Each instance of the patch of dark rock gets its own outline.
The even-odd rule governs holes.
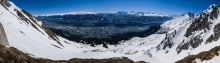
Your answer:
[[[198,36],[194,37],[194,38],[190,40],[189,44],[190,44],[192,48],[195,48],[199,46],[203,41],[204,40],[200,39],[202,37],[199,36]]]
[[[183,41],[181,44],[179,44],[176,50],[178,54],[183,50],[188,50],[189,48],[189,43],[184,43],[183,45]]]
[[[34,20],[35,17],[34,17],[29,13],[27,11],[24,10],[21,10],[24,14],[26,14],[34,23],[30,22],[30,20],[26,18],[24,15],[19,11],[17,9],[14,9],[16,11],[19,17],[24,21],[29,24],[30,23],[33,27],[44,35],[44,33],[40,31],[36,25],[38,25],[40,27],[43,28],[43,30],[49,35],[50,38],[52,38],[53,40],[56,41],[58,44],[64,47],[60,42],[59,40],[55,33],[51,32],[51,30],[46,26],[43,23],[41,26],[37,22],[36,20]],[[35,25],[35,24],[37,24]]]
[[[184,36],[188,37],[193,34],[191,33],[193,32],[203,30],[204,30],[205,33],[207,28],[207,30],[210,30],[209,25],[210,24],[211,24],[213,23],[208,21],[209,18],[213,20],[217,18],[218,18],[218,12],[219,14],[218,9],[218,7],[217,6],[213,6],[209,9],[212,9],[212,12],[210,14],[204,13],[200,13],[199,16],[200,14],[199,18],[193,20],[192,22],[193,22],[187,30],[186,34]]]
[[[35,19],[35,17],[33,17],[30,13],[25,10],[20,10],[29,17],[34,23],[40,27],[41,27],[37,22]]]
[[[123,54],[130,55],[138,53],[138,51],[131,52],[131,50],[128,52]]]
[[[25,35],[21,30],[20,33],[24,34]]]
[[[210,19],[214,19],[213,20],[217,18],[218,16],[219,10],[218,12],[218,8],[219,7],[215,6],[210,7],[213,9],[211,13],[210,12],[210,16],[211,14]]]
[[[29,24],[29,21],[28,20],[19,10],[15,9],[13,10],[17,12],[17,16],[28,24]]]
[[[50,44],[60,49],[62,49],[62,48],[56,45]]]
[[[210,22],[208,22],[208,18],[207,14],[204,13],[202,14],[201,14],[199,18],[198,19],[194,19],[193,22],[187,30],[185,35],[183,36],[190,37],[188,36],[193,35],[193,32],[197,31],[204,30],[205,33],[207,28],[207,30],[211,29],[209,27]],[[202,15],[204,14],[206,15]]]
[[[8,10],[8,8],[6,8],[11,6],[11,4],[9,4],[8,0],[2,0],[1,2],[0,0],[0,4],[7,10]]]
[[[203,41],[204,40],[200,39],[202,37],[199,36],[198,36],[191,38],[191,40],[189,42],[183,43],[184,41],[180,44],[178,45],[177,49],[176,49],[178,54],[183,50],[188,50],[190,46],[193,48],[197,48]]]
[[[64,47],[60,42],[58,38],[55,33],[52,32],[48,27],[43,24],[41,25],[44,30],[49,36],[51,38],[55,41],[57,41],[58,44]]]
[[[214,41],[217,41],[220,37],[220,24],[219,22],[216,26],[215,24],[214,30],[213,28],[214,35],[212,34],[206,41],[206,43],[210,43]]]
[[[162,49],[165,49],[168,47],[168,48],[172,48],[173,44],[173,42],[172,38],[176,36],[176,29],[175,31],[169,34],[167,32],[165,39],[156,47],[158,51],[159,50],[161,49],[160,47],[162,46]]]
[[[213,48],[208,51],[200,52],[199,54],[195,55],[190,55],[182,59],[175,62],[176,63],[196,63],[194,62],[195,60],[196,59],[201,59],[202,63],[204,60],[208,60],[207,61],[212,59],[213,57],[218,56],[219,56],[220,46],[217,46]]]
[[[70,44],[72,43],[68,43],[68,42],[64,40],[64,41],[66,44]]]

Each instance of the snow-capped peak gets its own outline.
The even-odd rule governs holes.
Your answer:
[[[160,12],[160,14],[149,12],[137,12],[133,11],[129,12],[124,11],[114,12],[97,12],[87,11],[84,11],[80,12],[74,12],[64,13],[56,14],[52,14],[38,15],[34,15],[37,16],[46,16],[59,15],[79,15],[92,14],[115,14],[122,15],[120,14],[126,15],[130,15],[143,16],[159,16],[163,17],[164,16],[170,16],[172,15],[162,14]]]
[[[161,29],[156,33],[167,33],[169,31],[177,29],[180,27],[184,26],[189,23],[190,23],[190,21],[193,17],[194,19],[194,13],[188,12],[185,13],[179,16],[174,16],[173,19],[170,20],[165,22],[161,25]]]
[[[193,18],[194,17],[194,13],[188,12],[185,13],[180,16],[187,16]]]

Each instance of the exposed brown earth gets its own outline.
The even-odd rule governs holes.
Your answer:
[[[208,51],[202,52],[196,55],[190,55],[181,60],[180,60],[174,63],[195,63],[197,62],[194,62],[196,58],[197,59],[201,59],[201,61],[207,60],[211,60],[214,56],[219,56],[220,46],[217,46]]]
[[[75,58],[68,60],[53,60],[41,58],[34,58],[30,56],[29,55],[22,52],[13,47],[10,47],[8,48],[2,45],[0,45],[0,63],[147,63],[143,61],[135,62],[125,57],[117,58],[100,59],[83,59]]]

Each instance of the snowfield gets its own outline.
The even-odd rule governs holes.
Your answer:
[[[199,18],[200,14],[194,17],[192,14],[188,13],[184,14],[164,23],[160,26],[163,28],[157,32],[166,32],[164,33],[158,34],[154,34],[144,38],[134,37],[133,38],[129,40],[121,41],[121,44],[115,45],[108,45],[108,49],[103,47],[103,45],[96,45],[96,47],[92,47],[88,45],[74,42],[58,36],[58,40],[60,44],[56,41],[52,39],[40,25],[42,25],[42,22],[37,20],[34,18],[37,22],[35,23],[34,22],[29,16],[22,12],[22,9],[20,9],[15,5],[11,2],[8,2],[12,5],[7,9],[9,10],[5,9],[3,5],[0,5],[0,23],[2,23],[6,33],[9,42],[9,46],[7,47],[14,47],[20,50],[21,51],[29,54],[33,57],[37,57],[46,58],[54,60],[67,60],[73,58],[102,58],[123,57],[121,56],[127,57],[135,61],[144,61],[152,63],[173,63],[178,60],[182,59],[187,56],[193,54],[197,54],[200,52],[209,50],[214,47],[220,45],[220,40],[205,44],[207,38],[211,36],[214,32],[213,31],[214,26],[218,24],[220,22],[220,18],[217,18],[213,20],[212,19],[208,19],[209,22],[213,22],[213,23],[209,25],[210,30],[206,32],[201,31],[195,31],[193,35],[190,36],[196,35],[194,36],[197,36],[202,32],[204,33],[200,35],[203,40],[203,42],[197,48],[193,48],[189,46],[189,50],[183,50],[178,54],[176,50],[179,45],[179,44],[184,43],[191,40],[190,37],[185,37],[184,34],[186,34],[187,29],[189,28],[193,21],[195,19]],[[38,30],[29,23],[27,23],[19,17],[15,9],[16,9],[22,13],[30,22],[34,23],[33,26],[34,25],[40,30]],[[219,63],[220,61],[218,60],[220,57],[216,55],[216,57],[209,61],[202,61],[205,63]],[[166,38],[171,38],[168,40],[173,42],[173,44],[171,48],[170,48],[164,45],[167,43],[162,41],[166,41]],[[203,11],[203,13],[207,13],[208,14],[212,11],[211,6],[215,6],[216,5],[211,5],[208,10]],[[198,60],[197,58],[196,62],[200,62],[199,58]],[[167,48],[163,49],[161,49],[165,46]],[[220,15],[217,16],[220,17]],[[160,50],[157,49],[160,48]]]
[[[91,47],[88,45],[78,43],[70,41],[58,36],[59,40],[63,46],[60,46],[56,41],[52,40],[51,39],[43,29],[39,26],[37,26],[37,24],[41,25],[42,23],[43,22],[39,21],[35,24],[37,27],[41,32],[40,32],[29,24],[24,21],[20,19],[17,13],[17,12],[13,10],[16,9],[21,12],[22,12],[21,9],[20,9],[11,2],[10,3],[12,6],[9,7],[9,10],[5,9],[1,4],[0,8],[2,13],[0,16],[0,22],[2,23],[9,41],[9,47],[14,47],[18,49],[35,57],[47,58],[55,60],[67,60],[73,58],[105,58],[120,57],[124,56],[134,58],[132,59],[137,61],[142,60],[146,60],[146,58],[149,58],[147,50],[150,49],[160,43],[165,36],[164,34],[155,34],[145,38],[141,38],[135,37],[131,40],[126,41],[120,45],[115,45],[117,46],[111,45],[108,47],[112,49],[107,49],[102,46],[103,45],[98,45],[95,47]],[[30,18],[26,14],[22,13],[25,17],[32,22]],[[55,45],[59,47],[52,46]],[[142,46],[146,46],[147,47],[142,47]],[[160,38],[162,39],[157,39]]]

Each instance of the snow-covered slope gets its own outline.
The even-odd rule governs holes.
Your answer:
[[[10,4],[9,6],[6,6],[4,2],[1,2],[0,9],[0,14],[1,12],[0,18],[0,22],[3,26],[5,30],[6,35],[8,39],[9,45],[8,47],[14,47],[18,49],[23,52],[27,53],[33,56],[34,57],[38,57],[51,59],[56,60],[67,60],[73,58],[105,58],[120,57],[125,56],[137,61],[142,60],[147,60],[144,58],[148,58],[151,57],[149,52],[147,50],[153,48],[151,47],[155,46],[160,43],[165,35],[163,34],[155,34],[145,38],[139,38],[137,37],[125,42],[120,45],[109,45],[110,49],[105,49],[102,45],[98,45],[95,47],[91,47],[87,45],[81,44],[74,42],[69,41],[52,33],[42,22],[37,20],[32,16],[24,10],[23,10],[19,8],[11,2],[5,2]],[[160,39],[155,40],[157,38],[162,38],[159,40]],[[148,46],[146,47],[141,47],[143,46]]]
[[[160,43],[156,46],[152,46],[152,48],[146,48],[142,49],[142,48],[137,48],[145,51],[147,50],[150,55],[149,58],[145,59],[145,61],[155,63],[154,59],[155,60],[161,63],[161,62],[166,63],[172,63],[185,57],[189,55],[194,55],[204,51],[207,51],[215,47],[220,45],[219,40],[218,40],[220,36],[219,32],[220,28],[219,7],[215,5],[210,5],[210,7],[199,14],[195,16],[194,15],[193,13],[187,13],[177,17],[171,20],[166,22],[161,25],[161,29],[157,32],[163,34],[159,35],[161,37],[154,40],[161,40],[158,42],[154,42],[156,43]],[[138,47],[146,47],[148,46],[143,46],[139,45]],[[219,58],[217,57],[212,60],[210,61],[214,61],[217,62],[214,59]],[[140,42],[142,41],[133,41],[136,43]],[[128,43],[128,41],[125,41],[125,43]],[[132,48],[136,48],[136,47],[132,47]],[[134,56],[136,55],[135,53]]]
[[[189,24],[190,20],[194,18],[194,14],[189,12],[186,13],[179,16],[176,16],[171,20],[165,22],[161,25],[161,29],[157,32],[160,33],[167,33],[169,31],[173,31],[179,28],[185,26],[188,22]]]
[[[73,54],[71,53],[76,52],[84,50],[83,48],[85,48],[83,45],[72,42],[58,36],[50,31],[42,22],[37,20],[32,16],[24,10],[20,9],[15,5],[11,2],[7,2],[7,0],[3,0],[1,1],[0,10],[0,22],[3,26],[4,27],[7,38],[8,38],[9,46],[14,47],[26,53],[28,53],[35,56],[36,57],[41,57],[46,58],[57,59],[61,58],[63,59],[69,59],[74,57],[68,56],[68,54]],[[10,4],[8,7],[6,4],[6,3]],[[66,54],[66,58],[62,57],[65,56]],[[59,55],[60,55],[62,56],[58,56]]]
[[[184,14],[164,23],[160,26],[163,28],[157,32],[161,34],[154,34],[144,38],[134,37],[130,40],[121,41],[121,43],[117,45],[108,45],[109,49],[103,48],[103,45],[98,45],[95,47],[91,47],[87,45],[69,41],[61,37],[57,36],[48,29],[42,22],[37,20],[30,14],[24,10],[20,9],[15,5],[11,2],[7,2],[6,0],[1,0],[0,11],[0,22],[5,30],[6,35],[9,43],[9,47],[14,47],[20,50],[33,56],[34,57],[38,57],[51,59],[56,60],[67,60],[73,58],[105,58],[120,57],[124,56],[129,58],[135,61],[139,61],[142,60],[147,62],[156,63],[172,63],[185,57],[192,54],[197,54],[203,51],[207,51],[216,46],[220,46],[219,40],[220,34],[219,29],[220,31],[219,25],[220,27],[219,9],[216,5],[212,5],[206,10],[194,17],[193,13],[188,13]],[[218,56],[211,61],[219,62],[214,60],[219,58]],[[198,61],[200,60],[195,60]]]
[[[219,7],[215,5],[211,5],[207,10],[205,10],[196,16],[192,19],[188,18],[188,19],[181,20],[177,20],[171,21],[166,22],[162,25],[163,29],[162,31],[166,30],[166,37],[157,47],[158,52],[169,51],[164,55],[168,55],[171,57],[172,57],[178,60],[179,58],[179,60],[185,56],[197,54],[203,51],[207,51],[215,47],[220,45],[218,38],[219,40],[219,34],[218,30],[220,21],[219,14]],[[175,24],[180,24],[176,26]],[[166,25],[169,24],[171,25]],[[171,55],[168,54],[173,54]],[[179,22],[180,21],[182,22]],[[177,22],[179,23],[176,23]]]

